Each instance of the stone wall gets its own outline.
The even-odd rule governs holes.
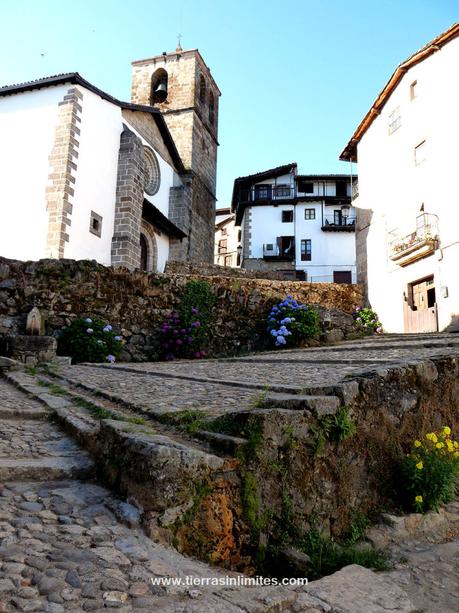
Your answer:
[[[156,273],[131,272],[122,268],[108,268],[91,261],[55,260],[43,260],[36,262],[21,262],[0,258],[0,335],[24,334],[27,313],[36,306],[45,318],[46,334],[53,335],[78,316],[99,316],[121,332],[126,342],[123,360],[153,360],[159,353],[159,327],[168,313],[179,305],[182,292],[190,279],[208,280],[216,297],[213,316],[212,333],[209,350],[211,355],[227,355],[262,347],[265,340],[265,315],[273,304],[289,294],[301,301],[340,311],[336,318],[339,327],[349,326],[350,315],[346,318],[341,312],[350,313],[354,305],[361,304],[362,297],[360,287],[353,285],[318,284],[249,278],[211,277],[200,275],[167,275]]]
[[[180,274],[223,277],[279,280],[283,280],[283,273],[276,271],[265,271],[251,270],[243,268],[230,267],[213,264],[176,261],[168,261],[166,265],[165,274]]]

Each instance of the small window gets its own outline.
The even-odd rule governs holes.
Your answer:
[[[417,81],[414,81],[410,86],[410,99],[413,100],[417,97],[418,93],[417,86]]]
[[[426,158],[426,142],[425,140],[420,143],[414,148],[414,153],[415,163],[416,165],[420,165]]]
[[[229,256],[225,256],[224,261],[224,266],[227,267],[231,267],[232,265],[232,257],[231,255]]]
[[[282,211],[282,222],[288,222],[286,223],[293,222],[293,211],[291,210],[289,211]]]
[[[313,193],[314,191],[314,184],[313,182],[309,182],[299,181],[298,184],[298,191],[302,193]]]
[[[347,183],[344,181],[337,181],[336,184],[336,196],[339,197],[347,197]]]
[[[311,256],[312,252],[311,247],[311,240],[309,239],[303,239],[305,240],[301,240],[301,260],[304,261],[311,261]]]
[[[241,264],[241,255],[239,252],[237,255],[236,266],[240,266]]]
[[[241,240],[241,231],[240,229],[238,230],[237,241],[240,242]]]
[[[221,230],[221,234],[222,236],[226,236],[227,234],[227,229],[226,227],[222,227]]]
[[[265,246],[265,250],[268,251],[273,251],[274,249],[274,245],[272,244],[266,244]]]
[[[396,131],[401,125],[401,118],[400,107],[397,107],[391,114],[390,112],[389,118],[388,129],[389,135]]]
[[[201,103],[205,103],[206,91],[206,86],[204,77],[201,74],[200,81],[199,98]]]
[[[214,97],[212,92],[210,92],[209,99],[209,122],[213,125],[215,121],[215,106]]]
[[[227,250],[227,239],[223,239],[219,240],[218,248],[218,252],[221,253],[225,253]]]
[[[305,220],[314,220],[315,218],[315,209],[313,208],[311,209],[305,209]]]
[[[102,217],[93,211],[91,211],[90,220],[90,225],[89,229],[90,233],[91,233],[100,238],[102,233]]]

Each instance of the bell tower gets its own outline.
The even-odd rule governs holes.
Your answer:
[[[172,246],[170,258],[198,262],[212,263],[214,255],[214,228],[216,197],[216,170],[218,139],[218,102],[221,94],[205,62],[197,49],[183,51],[179,44],[175,52],[163,54],[152,58],[133,62],[132,89],[131,99],[133,103],[153,106],[161,111],[189,176],[184,179],[189,193],[180,197],[176,187],[171,190],[169,217],[187,234],[187,239]]]

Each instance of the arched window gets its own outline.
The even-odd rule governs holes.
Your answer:
[[[204,77],[201,74],[200,79],[199,98],[201,103],[205,104],[206,90],[206,85]]]
[[[140,234],[140,269],[143,271],[148,271],[149,259],[149,254],[148,243],[146,238],[144,234]]]
[[[209,120],[212,125],[214,124],[215,120],[215,106],[214,97],[212,92],[210,92],[209,99]]]
[[[168,73],[164,69],[160,68],[153,73],[151,81],[151,90],[150,101],[151,105],[164,102],[167,98],[168,92]]]
[[[161,177],[159,164],[156,156],[153,150],[148,147],[144,147],[143,151],[144,153],[144,164],[145,178],[144,189],[147,194],[152,196],[156,194],[160,187]]]

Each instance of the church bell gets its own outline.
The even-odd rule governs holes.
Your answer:
[[[164,81],[160,81],[156,87],[154,91],[154,96],[157,102],[163,102],[166,100],[167,96],[167,87]]]

